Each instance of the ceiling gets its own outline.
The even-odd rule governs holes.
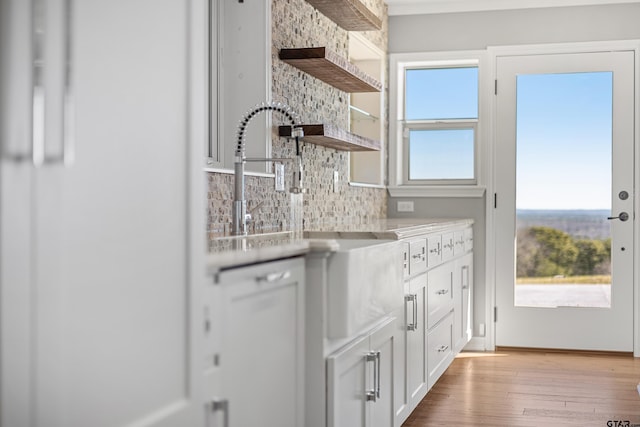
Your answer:
[[[522,9],[546,7],[554,7],[609,4],[622,3],[640,3],[640,0],[385,0],[389,7],[389,16],[400,15],[423,14],[464,12],[497,10],[516,9]]]

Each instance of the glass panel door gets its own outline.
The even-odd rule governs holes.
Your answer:
[[[634,117],[634,52],[620,52],[509,56],[497,57],[496,151],[495,180],[497,203],[495,211],[496,267],[496,346],[619,351],[633,351]]]

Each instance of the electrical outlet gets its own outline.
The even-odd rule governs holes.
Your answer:
[[[414,202],[412,201],[398,201],[397,204],[397,211],[400,212],[414,212]]]
[[[275,191],[282,192],[286,191],[285,190],[285,168],[284,164],[280,163],[276,163],[274,164],[275,172]]]
[[[485,324],[484,323],[480,323],[482,324],[479,324],[478,333],[479,336],[484,337],[486,332],[485,328]]]
[[[339,174],[339,172],[338,171],[334,171],[333,174],[333,191],[334,193],[338,193]]]

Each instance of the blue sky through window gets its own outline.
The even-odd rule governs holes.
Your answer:
[[[465,68],[435,68],[407,69],[405,82],[406,88],[406,105],[405,120],[462,119],[478,119],[478,67],[467,67]]]
[[[612,72],[591,72],[585,73],[523,75],[517,76],[517,200],[516,205],[518,209],[610,209],[611,199],[612,131]]]
[[[431,130],[414,130],[410,131],[409,179],[413,180],[464,179],[471,179],[475,178],[474,167],[474,129],[459,129]]]

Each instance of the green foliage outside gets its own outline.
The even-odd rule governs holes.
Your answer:
[[[580,276],[611,275],[610,257],[611,253],[611,239],[602,240],[584,239],[575,239],[567,233],[550,227],[534,226],[518,230],[517,237],[517,277],[529,277]]]

